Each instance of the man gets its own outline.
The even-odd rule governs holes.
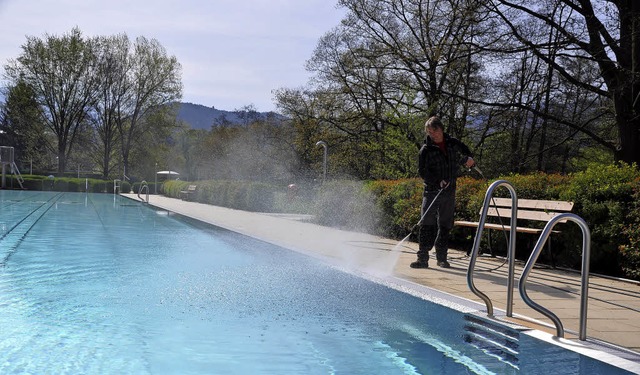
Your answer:
[[[424,179],[424,191],[422,203],[422,213],[420,222],[418,259],[409,266],[413,268],[428,268],[429,252],[435,244],[437,265],[443,268],[451,268],[447,258],[449,233],[454,223],[456,179],[461,165],[469,168],[473,167],[475,163],[467,146],[460,141],[444,133],[443,123],[436,115],[426,121],[425,126],[426,140],[419,153],[419,175]]]

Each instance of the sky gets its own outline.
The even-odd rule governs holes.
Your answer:
[[[331,0],[30,0],[0,0],[0,75],[4,76],[4,66],[8,60],[18,58],[27,36],[43,38],[46,34],[62,36],[77,26],[85,37],[114,35],[126,33],[131,41],[140,36],[157,40],[167,51],[168,55],[176,56],[182,67],[183,101],[224,110],[235,110],[251,104],[260,112],[276,110],[273,91],[280,88],[297,88],[306,85],[311,75],[305,68],[305,63],[311,56],[320,38],[340,23],[346,13]],[[7,82],[1,77],[3,87]]]

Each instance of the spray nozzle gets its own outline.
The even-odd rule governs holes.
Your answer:
[[[484,179],[486,179],[484,175],[480,169],[478,168],[477,164],[473,166],[473,169],[480,174],[480,176]]]

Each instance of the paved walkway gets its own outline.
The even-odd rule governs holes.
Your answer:
[[[466,279],[469,258],[462,252],[450,250],[449,257],[452,269],[439,269],[432,260],[430,269],[413,269],[408,266],[415,258],[418,244],[406,241],[401,244],[397,241],[367,234],[351,232],[321,226],[298,220],[296,215],[280,215],[249,212],[152,195],[149,203],[154,206],[187,216],[280,246],[305,253],[346,267],[373,274],[387,274],[485,305],[483,301],[470,291]],[[640,283],[607,278],[591,275],[590,281],[587,328],[587,337],[616,345],[640,354]],[[565,338],[576,341],[579,328],[580,274],[551,269],[537,268],[530,274],[527,291],[530,298],[553,312],[560,318],[565,330]],[[518,324],[555,334],[555,327],[550,320],[527,306],[522,300],[517,289],[517,281],[522,272],[522,264],[517,264],[512,318],[505,318],[507,281],[507,266],[501,258],[480,257],[476,263],[475,286],[492,300],[496,316]],[[126,195],[137,200],[137,195]]]

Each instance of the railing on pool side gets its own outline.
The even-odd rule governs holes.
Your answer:
[[[467,275],[467,283],[471,291],[479,297],[485,302],[487,309],[487,314],[493,318],[493,306],[489,297],[485,294],[477,289],[474,283],[473,275],[478,254],[482,235],[486,220],[490,202],[493,196],[493,193],[496,188],[503,186],[509,190],[512,200],[512,207],[507,259],[508,261],[508,284],[506,314],[508,317],[512,317],[515,263],[516,226],[517,216],[517,197],[514,187],[508,182],[504,180],[498,180],[491,184],[486,192],[477,230],[474,240],[473,247],[471,252]]]
[[[143,180],[138,191],[137,195],[140,200],[146,203],[149,203],[149,190],[148,183],[144,180]],[[145,190],[146,192],[146,199],[142,198],[141,195]]]
[[[591,238],[590,230],[583,218],[571,213],[563,213],[551,219],[544,228],[523,270],[519,283],[519,291],[521,296],[525,303],[535,310],[551,319],[555,324],[558,337],[564,337],[564,331],[563,326],[560,320],[554,313],[533,301],[527,294],[526,289],[526,285],[527,279],[537,260],[540,253],[549,237],[554,226],[559,222],[570,220],[578,224],[582,230],[583,236],[582,247],[581,291],[579,340],[586,341],[588,296]]]

